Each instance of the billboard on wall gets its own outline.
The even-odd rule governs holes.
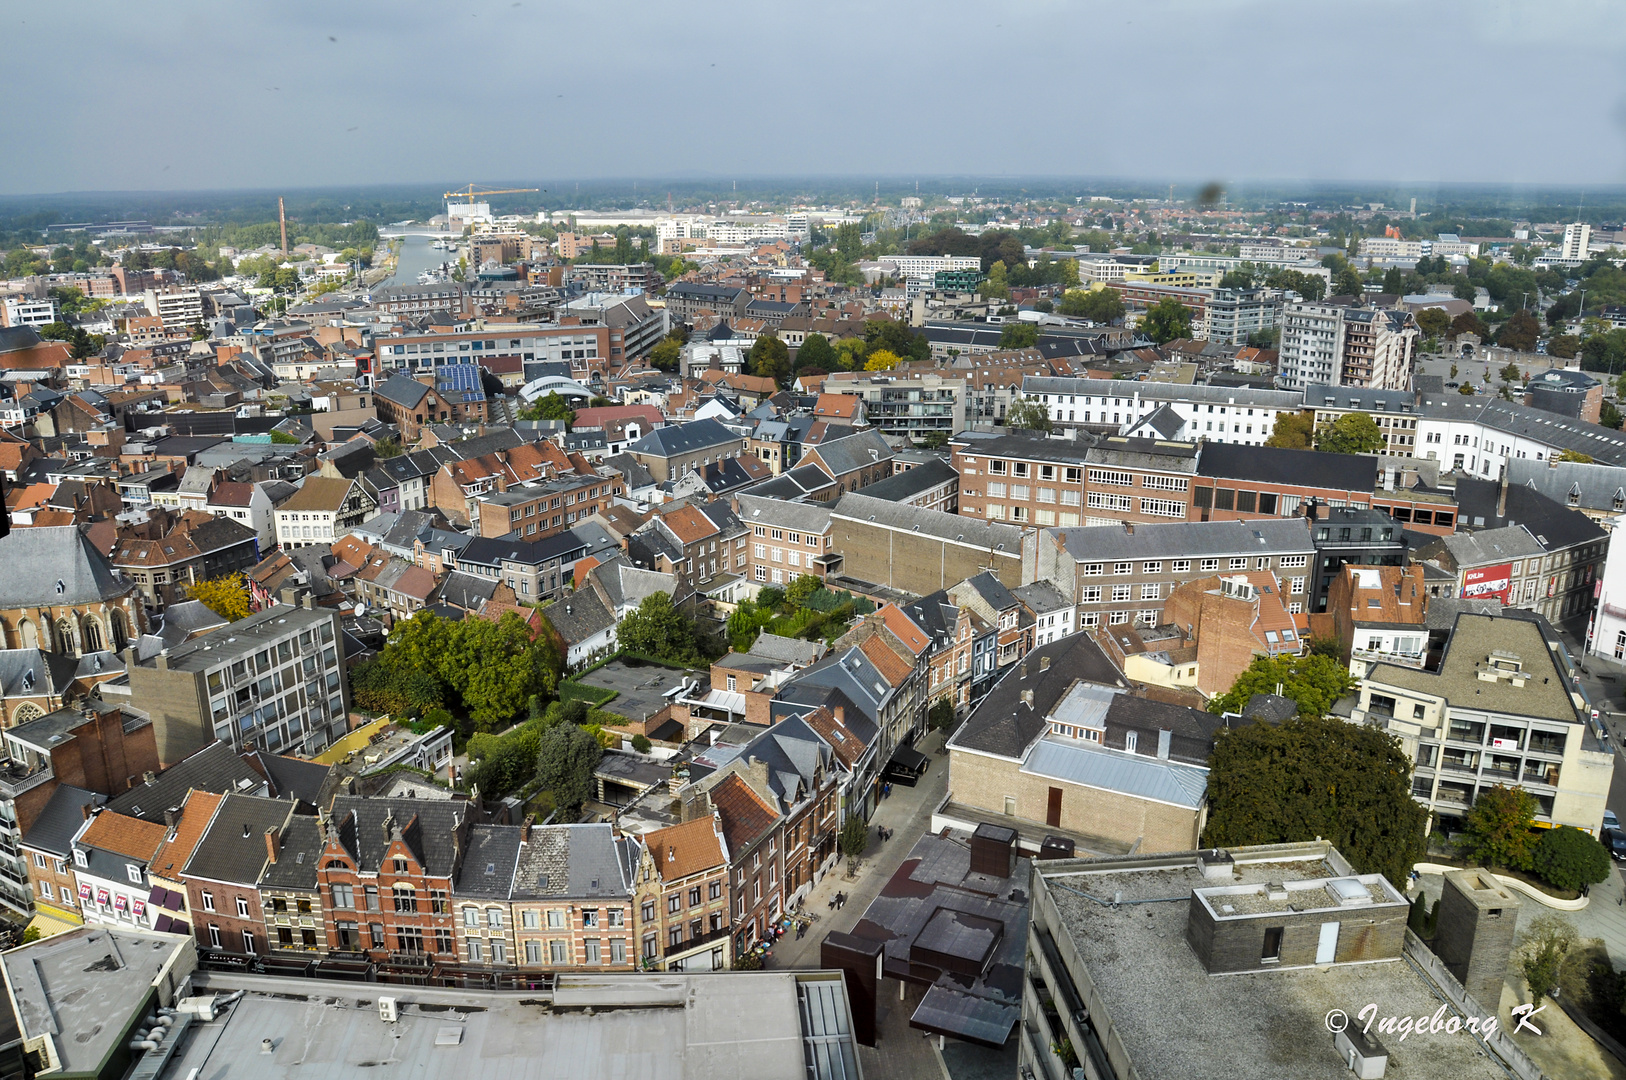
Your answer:
[[[1487,599],[1496,599],[1505,604],[1509,602],[1509,594],[1511,587],[1511,562],[1482,568],[1470,569],[1465,572],[1462,598]]]

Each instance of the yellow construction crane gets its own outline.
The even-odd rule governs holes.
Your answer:
[[[475,185],[469,184],[466,190],[461,189],[444,193],[443,198],[450,200],[455,198],[460,199],[466,199],[471,204],[475,202],[477,197],[499,194],[516,193],[533,193],[540,190],[532,188],[524,189],[506,189],[476,190]]]

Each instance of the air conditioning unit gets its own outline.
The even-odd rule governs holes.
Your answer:
[[[397,998],[381,996],[378,1000],[378,1007],[381,1020],[387,1023],[395,1023],[398,1019]]]
[[[1335,1048],[1349,1069],[1362,1080],[1381,1080],[1385,1075],[1387,1063],[1387,1049],[1375,1037],[1364,1032],[1351,1021],[1347,1027],[1335,1035]]]

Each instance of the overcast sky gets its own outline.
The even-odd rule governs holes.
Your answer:
[[[1463,0],[1323,3],[1316,0],[983,0],[668,1],[484,0],[277,0],[273,3],[166,0],[156,2],[7,3],[0,25],[0,193],[217,188],[604,177],[1026,175],[1241,181],[1248,179],[1626,183],[1626,20],[1615,0]]]

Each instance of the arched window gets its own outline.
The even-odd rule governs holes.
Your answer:
[[[24,702],[14,712],[10,723],[14,726],[23,724],[39,718],[45,715],[44,709],[32,702]]]
[[[67,619],[59,619],[55,625],[54,640],[54,650],[64,655],[74,656],[78,654],[77,642],[72,625]]]
[[[81,626],[81,637],[84,652],[97,652],[104,650],[105,640],[100,623],[94,616],[86,615],[83,620]]]
[[[19,620],[17,628],[17,647],[23,649],[39,649],[39,639],[37,630],[33,622],[26,618]]]
[[[118,609],[113,609],[110,616],[112,647],[114,651],[121,652],[126,648],[130,640],[129,630],[124,612]]]

